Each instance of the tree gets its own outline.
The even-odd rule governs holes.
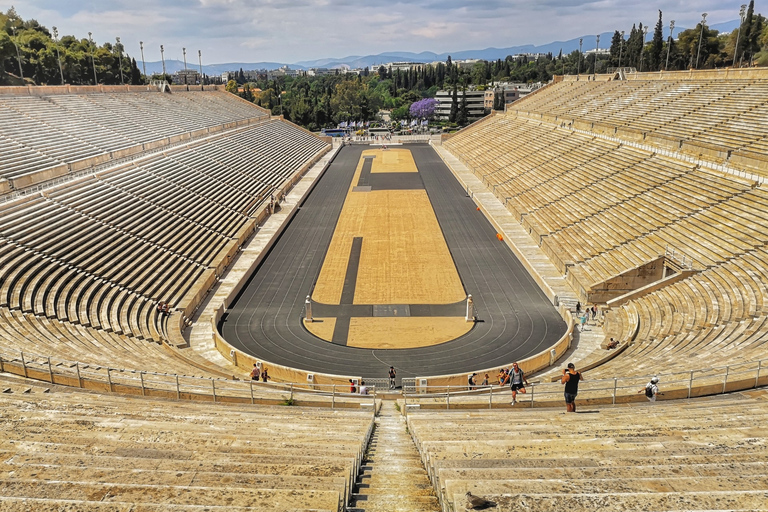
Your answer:
[[[456,116],[456,123],[461,126],[466,125],[468,121],[468,111],[466,94],[466,90],[467,89],[463,88],[461,101],[458,112]]]
[[[458,111],[459,106],[458,103],[457,89],[457,85],[458,84],[454,83],[452,94],[452,98],[450,110],[449,115],[449,122],[454,123],[457,121]]]
[[[655,28],[650,50],[650,70],[661,70],[662,52],[664,44],[663,37],[663,32],[662,11],[659,9],[659,17]]]
[[[430,119],[433,115],[439,102],[433,98],[425,98],[410,105],[409,111],[412,117],[420,119]]]
[[[236,81],[234,80],[229,80],[227,83],[225,88],[227,92],[234,93],[235,95],[238,91],[238,85]]]

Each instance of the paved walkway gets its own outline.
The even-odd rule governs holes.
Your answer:
[[[404,418],[395,408],[395,402],[391,400],[382,401],[382,406],[371,441],[353,497],[351,511],[380,512],[437,512],[441,509],[414,443],[407,431]]]

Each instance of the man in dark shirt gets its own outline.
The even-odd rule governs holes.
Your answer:
[[[568,363],[567,369],[563,370],[563,375],[561,379],[561,384],[565,385],[564,394],[566,404],[567,412],[576,412],[575,398],[576,398],[578,391],[578,386],[579,382],[584,380],[584,379],[581,373],[576,371],[573,363]]]

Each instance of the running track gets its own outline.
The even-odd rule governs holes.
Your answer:
[[[232,346],[269,362],[317,372],[385,379],[390,364],[397,369],[399,378],[457,373],[502,366],[542,351],[555,343],[565,333],[565,323],[509,248],[497,239],[495,230],[464,191],[431,146],[423,144],[404,145],[411,151],[467,293],[473,296],[479,321],[468,334],[437,346],[399,350],[373,350],[341,346],[317,339],[306,331],[302,324],[304,301],[315,283],[361,153],[367,146],[347,146],[341,150],[219,325],[223,336]]]

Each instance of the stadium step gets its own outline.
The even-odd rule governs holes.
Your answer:
[[[395,409],[393,401],[384,401],[359,475],[348,510],[360,512],[437,512],[440,508],[428,477],[414,444],[407,432],[405,423],[401,416]]]

